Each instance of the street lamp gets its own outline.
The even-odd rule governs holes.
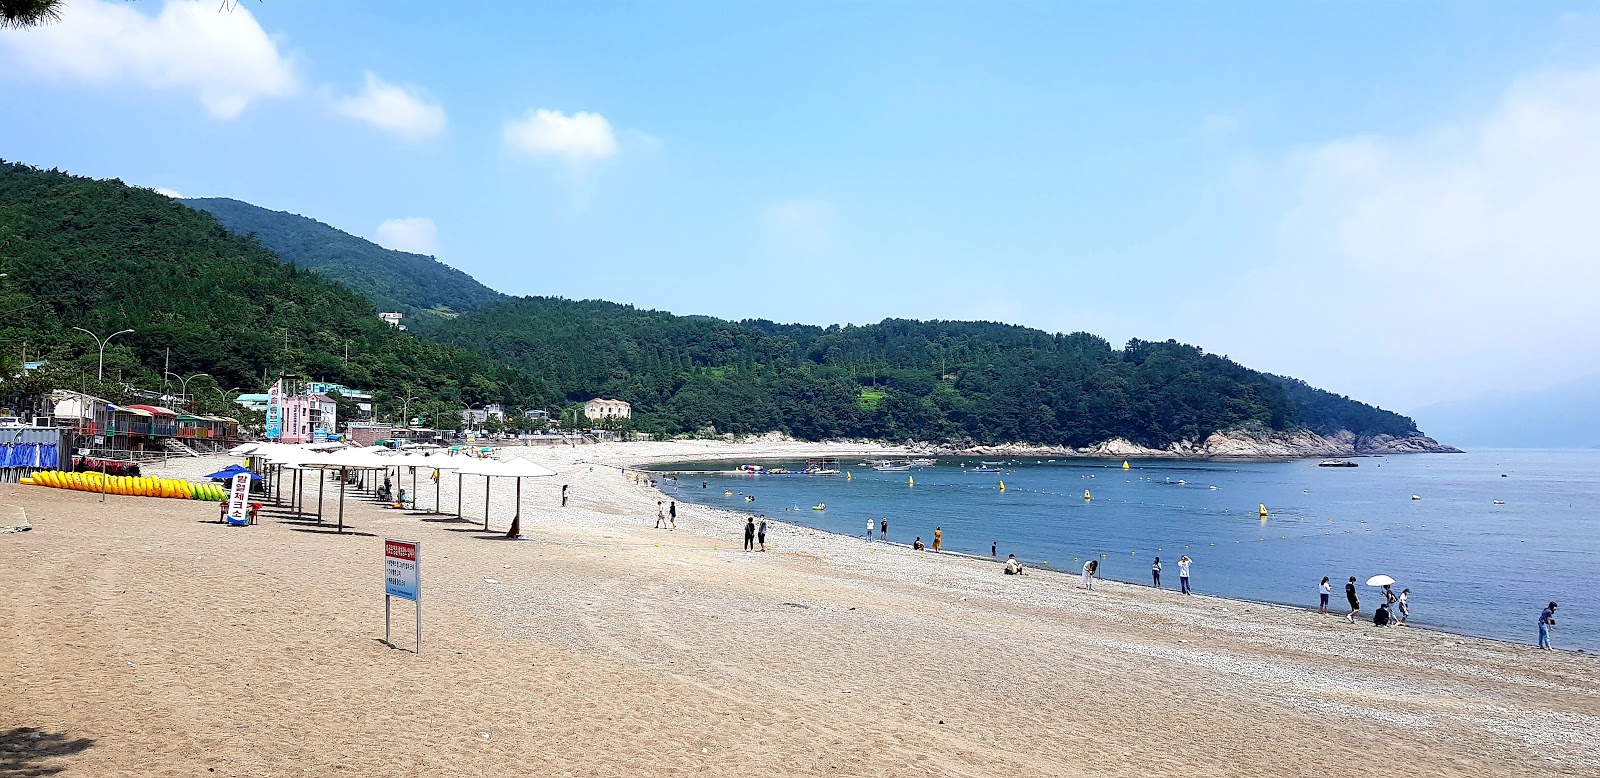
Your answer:
[[[89,330],[79,327],[73,327],[72,329],[84,332],[96,340],[99,352],[99,360],[97,370],[97,381],[103,381],[103,357],[106,344],[117,335],[136,332],[130,328],[115,332],[102,339]]]
[[[181,396],[188,397],[187,388],[187,383],[195,377],[204,376],[209,376],[209,374],[203,372],[192,375],[187,378],[182,377],[170,372],[166,372],[165,375],[171,376],[180,380]]]

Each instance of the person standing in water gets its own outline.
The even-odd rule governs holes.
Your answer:
[[[1351,576],[1345,586],[1345,592],[1347,600],[1351,607],[1349,614],[1347,614],[1347,622],[1354,624],[1354,617],[1360,612],[1360,605],[1356,585],[1356,578]]]
[[[992,541],[991,548],[991,558],[997,558],[997,541]]]
[[[1321,581],[1319,587],[1319,599],[1320,601],[1319,612],[1323,614],[1327,614],[1331,590],[1330,577],[1324,576]]]
[[[744,552],[753,552],[756,529],[754,522],[754,517],[747,518],[747,523],[744,529]]]
[[[1153,587],[1157,588],[1161,588],[1160,577],[1162,569],[1162,565],[1159,556],[1154,558],[1151,569],[1153,581]]]
[[[940,551],[942,544],[942,528],[936,527],[934,534],[934,538],[932,548],[935,551]]]
[[[1093,579],[1097,575],[1098,567],[1098,560],[1090,560],[1084,563],[1082,570],[1082,588],[1093,590]]]
[[[1558,604],[1552,600],[1541,613],[1538,620],[1538,648],[1548,650],[1552,648],[1549,641],[1549,632],[1554,629],[1556,623],[1554,616]]]
[[[1193,561],[1186,555],[1182,555],[1178,563],[1181,593],[1185,595],[1190,595],[1190,567]]]

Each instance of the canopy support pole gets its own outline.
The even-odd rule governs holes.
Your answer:
[[[485,474],[485,498],[484,531],[489,531],[490,488],[489,490],[491,476]]]
[[[516,494],[514,518],[510,528],[507,533],[506,537],[516,539],[521,538],[520,527],[521,487],[521,482],[522,478],[520,476],[516,478]]]
[[[458,469],[458,510],[456,516],[458,518],[463,518],[463,509],[462,505],[464,476]]]
[[[342,534],[344,526],[344,503],[346,487],[346,469],[341,466],[340,471],[341,484],[339,504],[338,517],[338,532]]]
[[[325,486],[326,474],[326,470],[318,470],[319,474],[319,487],[317,513],[317,519],[319,526],[323,521],[323,495]]]
[[[437,515],[440,511],[440,492],[442,477],[442,471],[435,469],[435,474],[433,478],[436,488],[436,497],[432,512]]]

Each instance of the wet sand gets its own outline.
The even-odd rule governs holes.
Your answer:
[[[1015,771],[1051,775],[1600,775],[1600,664],[1592,657],[1404,628],[1378,629],[1304,611],[1102,582],[1090,593],[1068,575],[1002,576],[994,563],[875,544],[774,522],[768,554],[740,552],[741,515],[681,505],[678,531],[653,530],[657,492],[617,468],[648,461],[811,454],[803,444],[638,443],[521,451],[560,475],[523,483],[523,541],[500,540],[512,511],[509,483],[490,489],[491,533],[482,532],[482,479],[464,479],[467,520],[348,503],[346,535],[270,508],[260,527],[219,527],[214,504],[80,493],[0,484],[0,525],[31,521],[33,532],[0,535],[0,775],[59,769],[62,776],[191,775],[984,775]],[[424,541],[424,653],[411,653],[410,603],[396,603],[396,648],[383,645],[382,537]],[[170,472],[207,472],[221,461],[182,460]],[[453,511],[455,477],[445,475],[441,503]],[[559,484],[572,484],[570,507],[559,508]],[[840,445],[823,453],[847,457],[865,451]],[[432,507],[432,485],[419,489],[423,509]]]

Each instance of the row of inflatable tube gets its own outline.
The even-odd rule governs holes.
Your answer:
[[[94,472],[67,472],[51,470],[37,472],[20,480],[22,484],[44,486],[82,491],[122,495],[215,501],[226,499],[227,495],[225,488],[214,484],[194,483],[173,479],[131,476],[112,476]]]

